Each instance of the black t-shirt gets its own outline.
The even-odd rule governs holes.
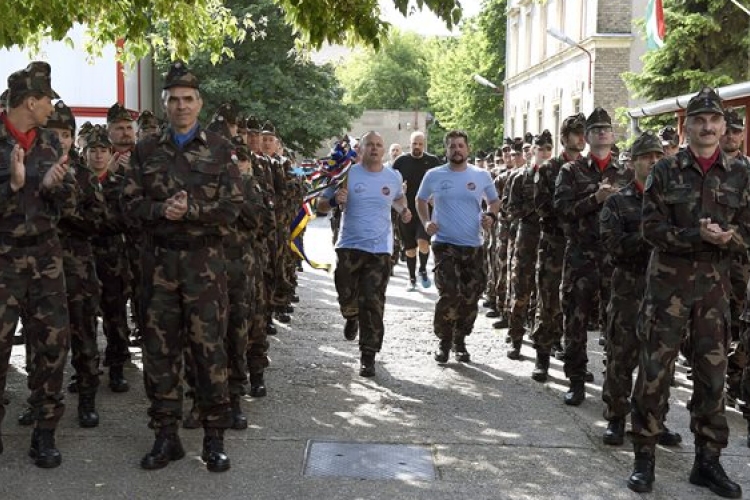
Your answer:
[[[416,158],[409,154],[402,155],[395,160],[392,168],[400,173],[407,184],[406,195],[409,209],[414,213],[416,204],[415,199],[425,173],[430,169],[442,164],[436,156],[424,152],[420,158]]]

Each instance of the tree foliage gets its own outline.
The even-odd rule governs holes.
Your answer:
[[[329,65],[317,66],[295,50],[295,37],[292,28],[286,23],[282,12],[272,0],[232,0],[230,5],[237,16],[249,15],[256,19],[264,19],[265,36],[251,42],[247,38],[242,42],[229,45],[235,54],[233,58],[225,57],[216,65],[211,64],[210,53],[200,53],[187,62],[201,80],[204,103],[203,120],[209,119],[222,102],[236,101],[245,115],[253,114],[261,120],[271,120],[276,126],[280,136],[289,147],[304,154],[311,155],[323,140],[340,134],[348,128],[355,113],[354,107],[342,104],[343,90],[336,80],[333,68]],[[160,63],[166,69],[166,59]]]
[[[426,43],[424,37],[411,33],[400,33],[394,30],[391,35],[381,46],[379,50],[371,48],[359,52],[345,65],[338,67],[336,73],[346,90],[345,102],[353,104],[362,109],[425,109],[427,105],[427,93],[429,82],[428,53],[425,47]]]
[[[703,85],[722,86],[746,79],[748,71],[748,17],[734,5],[723,0],[677,0],[672,2],[665,2],[665,20],[667,31],[663,48],[649,52],[643,57],[644,67],[641,73],[627,73],[622,76],[635,96],[655,100],[698,91]]]
[[[0,47],[9,48],[16,46],[38,49],[43,39],[64,40],[75,23],[86,25],[89,38],[86,48],[91,54],[98,54],[105,45],[121,39],[126,40],[125,49],[127,57],[140,57],[152,52],[164,52],[172,58],[186,58],[197,52],[208,52],[216,59],[223,55],[231,55],[231,49],[225,45],[225,41],[240,42],[253,22],[249,18],[235,16],[227,6],[228,0],[70,0],[8,0],[0,27]],[[377,0],[274,0],[283,9],[288,20],[300,34],[299,40],[313,48],[318,48],[325,43],[361,43],[377,47],[386,36],[389,25],[381,20]],[[408,0],[393,0],[398,11],[407,14],[410,9],[426,7],[431,10],[450,27],[459,22],[461,15],[459,0],[416,0],[416,6]]]

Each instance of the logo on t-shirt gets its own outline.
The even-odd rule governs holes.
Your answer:
[[[354,192],[359,194],[363,193],[366,189],[365,184],[363,183],[357,183],[354,188]]]
[[[467,185],[467,189],[471,191],[475,191],[476,187],[475,183],[473,182],[469,182]]]
[[[390,188],[387,186],[383,186],[381,191],[384,196],[389,196],[390,194]]]

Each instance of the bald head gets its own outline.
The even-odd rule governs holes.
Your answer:
[[[391,162],[396,161],[394,160],[403,153],[402,147],[399,143],[394,143],[390,145],[389,150],[389,155]]]
[[[411,156],[416,158],[420,158],[423,154],[425,150],[425,136],[423,132],[419,131],[416,131],[411,134],[410,140],[411,146]]]

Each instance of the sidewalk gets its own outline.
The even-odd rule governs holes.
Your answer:
[[[58,444],[63,456],[63,466],[50,470],[37,469],[27,456],[30,430],[15,423],[26,396],[23,347],[14,347],[7,393],[11,399],[2,428],[5,451],[0,457],[0,500],[159,499],[432,499],[639,499],[624,485],[633,463],[629,441],[622,447],[606,447],[600,442],[605,423],[601,415],[602,351],[595,334],[590,334],[590,368],[597,380],[587,386],[587,399],[581,407],[565,407],[561,398],[567,387],[560,361],[552,360],[551,381],[542,385],[531,380],[535,352],[525,340],[520,363],[507,360],[503,331],[492,330],[491,321],[480,314],[474,333],[467,342],[473,363],[438,366],[431,357],[436,344],[431,327],[435,288],[407,293],[406,266],[399,265],[389,287],[386,308],[386,337],[373,380],[357,376],[359,356],[356,342],[344,341],[332,275],[306,268],[299,276],[301,300],[290,328],[279,327],[279,334],[271,339],[272,364],[267,373],[268,397],[244,403],[252,426],[246,431],[227,431],[226,446],[233,468],[224,474],[208,473],[199,458],[202,430],[180,430],[188,456],[160,471],[147,472],[139,468],[140,457],[151,449],[153,434],[146,426],[147,403],[140,378],[140,351],[134,353],[134,363],[125,370],[132,391],[115,395],[103,383],[98,400],[102,424],[96,429],[80,429],[76,421],[76,395],[67,396],[67,410],[58,433]],[[368,480],[304,475],[305,453],[310,440],[413,445],[407,450],[427,450],[435,471],[434,480]],[[694,456],[686,403],[691,390],[682,367],[677,368],[678,386],[673,388],[667,424],[682,435],[685,443],[677,449],[658,448],[654,493],[643,497],[656,500],[719,498],[687,481]],[[729,475],[750,493],[750,450],[745,446],[746,426],[739,412],[729,409],[730,443],[721,460]],[[333,262],[327,220],[315,220],[308,231],[305,246],[314,260]]]

